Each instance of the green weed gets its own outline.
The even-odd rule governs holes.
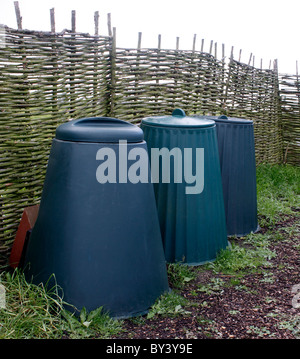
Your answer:
[[[198,287],[198,291],[201,292],[211,295],[212,294],[222,294],[223,292],[223,288],[225,284],[224,280],[223,280],[220,278],[211,278],[209,283],[204,284],[200,284]]]
[[[188,304],[188,300],[180,295],[173,291],[163,294],[155,303],[150,309],[147,316],[147,319],[150,319],[157,315],[164,316],[173,317],[191,314],[183,308]]]
[[[179,289],[183,288],[186,283],[189,282],[195,278],[195,274],[192,269],[192,268],[187,266],[180,263],[171,263],[169,264],[168,265],[168,274],[169,284],[174,288]]]

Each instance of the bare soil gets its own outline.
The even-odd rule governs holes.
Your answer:
[[[292,293],[292,287],[300,283],[299,267],[300,239],[299,216],[285,216],[277,225],[272,228],[272,234],[275,238],[270,240],[270,249],[276,252],[276,256],[270,260],[271,266],[257,270],[253,273],[245,274],[240,276],[234,275],[215,274],[210,270],[193,269],[196,274],[196,278],[187,284],[178,293],[188,299],[190,304],[184,308],[187,313],[174,317],[156,316],[150,319],[146,317],[124,320],[124,330],[117,338],[128,339],[203,339],[207,338],[218,339],[260,339],[264,338],[273,339],[300,339],[300,308],[296,308],[295,301],[296,293]],[[200,284],[211,283],[212,278],[220,278],[224,283],[220,289],[211,293],[196,291]],[[262,233],[268,228],[261,228]]]

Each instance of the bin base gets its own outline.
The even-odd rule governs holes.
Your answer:
[[[248,232],[243,234],[229,234],[226,236],[231,237],[237,237],[239,238],[244,237],[251,233],[255,233],[253,234],[260,232],[261,229],[262,228],[258,225],[256,229],[253,231]]]

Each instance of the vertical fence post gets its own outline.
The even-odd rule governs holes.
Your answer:
[[[178,37],[176,37],[176,48],[175,57],[175,61],[174,66],[175,64],[174,78],[175,88],[177,87],[178,83],[178,78],[179,70],[178,65],[179,43],[180,38]],[[173,108],[177,107],[176,106],[176,102],[173,103]],[[176,96],[175,97],[176,99]]]
[[[108,34],[111,38],[113,36],[111,24],[111,14],[109,13],[108,12],[107,17],[108,33]]]
[[[194,33],[193,42],[193,52],[195,52],[196,44],[196,39],[197,35],[195,34]]]
[[[70,76],[69,80],[70,84],[70,110],[69,112],[72,119],[75,113],[75,100],[76,102],[75,93],[75,70],[76,62],[75,58],[76,50],[76,43],[75,45],[76,36],[75,31],[76,33],[76,11],[72,9],[71,16],[71,32],[72,30],[71,36],[70,57]]]
[[[110,53],[110,76],[109,95],[110,93],[109,100],[109,105],[108,112],[109,116],[115,116],[115,102],[116,82],[116,28],[114,27],[113,26],[112,33]],[[109,30],[110,28],[110,22],[109,24]],[[110,16],[108,18],[110,21]]]
[[[53,70],[52,83],[52,108],[53,116],[55,119],[58,115],[58,100],[57,96],[58,90],[58,68],[57,57],[58,57],[56,40],[55,27],[55,11],[53,7],[51,10],[50,8],[50,18],[51,32],[53,36],[53,39],[51,35],[50,41],[52,42],[51,50],[52,64],[54,71]]]
[[[158,111],[159,107],[159,98],[160,94],[159,87],[159,81],[160,83],[157,72],[159,71],[160,54],[161,46],[161,34],[159,34],[158,37],[157,58],[156,73],[156,83],[157,87],[155,93],[155,100],[157,108]]]
[[[227,79],[224,93],[223,104],[222,103],[223,113],[226,114],[227,114],[227,107],[228,92],[230,79],[231,75],[233,58],[233,46],[231,49],[231,53],[228,67],[229,67],[227,75]]]
[[[97,68],[98,70],[99,54],[98,48],[99,34],[99,13],[97,10],[94,14],[94,25],[95,29],[94,34],[94,54],[93,83],[93,103],[94,111],[96,111],[96,107],[98,102],[98,73]]]
[[[24,38],[21,32],[18,35],[20,39],[19,44],[19,49],[20,53],[22,56],[22,68],[23,66],[22,82],[20,85],[20,89],[22,89],[23,93],[23,98],[24,102],[23,106],[25,107],[24,111],[27,120],[30,120],[30,111],[28,107],[29,93],[29,86],[27,72],[28,64],[26,54],[26,47],[24,43]],[[22,18],[19,6],[19,2],[15,1],[14,3],[17,22],[18,30],[22,30]]]
[[[138,95],[140,79],[141,76],[140,71],[140,64],[141,46],[142,36],[142,32],[139,32],[138,35],[137,51],[136,58],[135,77],[135,86],[134,84],[135,92],[135,98],[137,113],[135,112],[133,112],[134,117],[136,117],[139,112],[139,105],[138,107],[139,99],[139,95]]]
[[[19,3],[18,1],[14,1],[15,10],[17,22],[18,30],[21,30],[22,28],[22,18],[20,12]]]
[[[204,52],[204,39],[202,39],[201,42],[201,52]]]
[[[55,33],[55,11],[53,7],[51,10],[50,8],[50,15],[51,31],[53,33]]]

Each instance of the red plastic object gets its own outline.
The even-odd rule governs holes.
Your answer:
[[[39,205],[33,205],[35,206],[26,207],[23,212],[22,216],[16,235],[10,256],[10,266],[14,268],[18,267],[22,254],[25,242],[26,235],[29,230],[32,229],[36,221],[39,209]]]

